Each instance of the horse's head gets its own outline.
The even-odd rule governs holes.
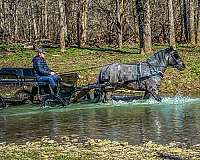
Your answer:
[[[167,50],[169,54],[168,61],[168,65],[169,65],[178,69],[179,70],[184,70],[186,67],[183,61],[179,55],[177,51],[178,50],[176,50],[171,47],[172,48],[168,48]]]

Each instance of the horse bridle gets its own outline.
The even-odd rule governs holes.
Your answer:
[[[175,63],[173,66],[175,66],[177,69],[177,67],[179,64],[177,60],[177,58],[179,58],[179,55],[176,53],[174,55],[174,52],[170,54],[172,58]],[[175,57],[175,55],[176,54],[177,57]],[[169,61],[169,60],[168,59],[168,61]]]

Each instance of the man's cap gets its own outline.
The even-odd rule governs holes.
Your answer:
[[[42,48],[36,48],[36,51],[39,53],[41,53],[45,54],[46,53],[44,49]]]

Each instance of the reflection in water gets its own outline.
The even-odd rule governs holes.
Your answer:
[[[4,110],[0,110],[0,142],[9,142],[22,143],[28,140],[35,140],[36,138],[40,138],[44,136],[48,136],[52,138],[56,138],[63,135],[69,135],[76,134],[83,138],[85,137],[105,139],[120,141],[127,141],[131,144],[138,144],[150,140],[159,143],[168,143],[174,141],[182,142],[192,144],[196,144],[200,142],[200,99],[191,99],[182,97],[177,100],[170,98],[165,98],[163,102],[159,103],[151,101],[134,101],[126,103],[121,101],[104,104],[81,104],[71,105],[64,108],[52,109],[51,108],[45,109],[41,109],[37,107],[25,105],[26,106],[11,107]]]

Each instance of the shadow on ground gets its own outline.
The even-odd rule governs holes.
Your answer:
[[[73,48],[77,48],[89,50],[95,51],[110,52],[111,52],[111,55],[114,51],[114,53],[125,54],[139,54],[139,52],[138,48],[131,48],[132,51],[127,51],[119,49],[109,48],[104,48],[96,47],[98,48],[90,47],[85,47],[71,46]]]

